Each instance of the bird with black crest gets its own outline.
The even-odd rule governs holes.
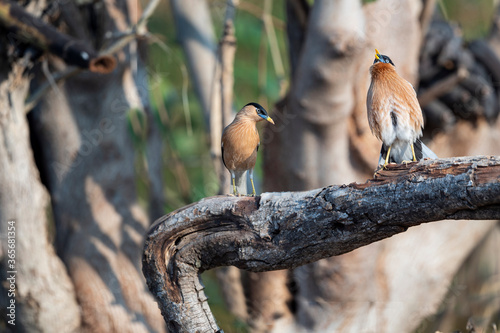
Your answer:
[[[419,161],[425,158],[437,158],[436,154],[423,144],[420,139],[424,123],[422,112],[413,86],[396,72],[395,65],[388,56],[380,54],[376,49],[375,60],[370,68],[371,82],[367,96],[367,114],[370,128],[372,132],[382,143],[378,164],[385,168],[388,163],[407,163],[413,161]]]
[[[257,154],[260,144],[260,139],[256,124],[262,120],[266,120],[274,125],[274,121],[269,116],[266,110],[260,105],[256,103],[247,103],[236,115],[231,124],[224,128],[221,139],[222,159],[225,166],[229,171],[231,175],[233,194],[235,195],[248,194],[246,193],[241,193],[244,188],[246,192],[246,177],[247,171],[252,187],[252,195],[256,195],[253,177],[253,173],[256,162]]]

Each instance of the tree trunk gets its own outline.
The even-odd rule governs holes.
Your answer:
[[[81,310],[84,330],[95,332],[164,332],[165,328],[153,299],[144,286],[144,281],[140,274],[140,251],[143,241],[143,235],[149,224],[148,216],[137,202],[134,162],[135,154],[127,116],[132,112],[145,112],[149,106],[146,75],[142,56],[135,41],[117,53],[118,66],[110,75],[102,75],[85,72],[68,79],[46,94],[38,108],[32,111],[33,136],[39,143],[44,174],[52,199],[57,232],[57,249],[67,268],[73,283]],[[88,6],[78,7],[71,3],[61,8],[63,12],[73,8],[69,19],[84,23],[76,26],[68,25],[80,30],[71,32],[75,35],[86,36],[97,49],[103,48],[105,41],[100,39],[106,32],[119,33],[124,31],[138,21],[138,3],[116,2],[96,3]],[[56,59],[51,59],[52,70],[63,70],[66,66]],[[161,186],[150,190],[156,196]],[[35,84],[31,86],[35,91],[40,85]],[[96,22],[88,17],[100,17]],[[159,209],[157,203],[154,209],[157,215]],[[154,156],[160,152],[147,151]],[[44,80],[39,74],[38,81]]]
[[[51,218],[50,199],[46,190],[41,183],[30,143],[30,136],[24,106],[29,86],[29,78],[26,72],[32,65],[30,51],[22,58],[9,62],[6,55],[2,51],[0,71],[0,131],[2,139],[0,146],[0,235],[1,281],[9,283],[1,285],[2,326],[11,331],[42,332],[72,332],[80,326],[80,312],[75,297],[75,291],[63,263],[57,256],[51,243],[52,223]],[[6,38],[2,36],[2,44],[6,42]]]

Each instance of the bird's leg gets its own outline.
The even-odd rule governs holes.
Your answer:
[[[235,182],[235,175],[233,171],[230,171],[231,175],[233,189],[233,193],[236,197],[237,194]]]
[[[249,177],[251,182],[252,188],[252,196],[255,196],[256,195],[255,186],[254,188],[253,173],[253,169],[251,169],[247,172],[249,172]]]
[[[385,169],[389,161],[390,152],[392,147],[393,146],[389,146],[387,154],[384,165],[383,166],[384,170]]]
[[[380,166],[379,164],[379,166],[380,168],[377,167],[377,169],[374,174],[373,176],[375,179],[377,175],[380,170],[385,169],[389,162],[390,153],[392,146],[389,146],[385,160],[384,164]]]
[[[405,167],[408,163],[415,162],[417,161],[414,149],[414,147],[413,143],[411,144],[410,145],[412,152],[412,160],[410,161],[408,161],[406,160],[403,161],[401,162],[405,164]]]

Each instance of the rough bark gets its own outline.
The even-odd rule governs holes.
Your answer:
[[[182,208],[156,221],[147,236],[143,258],[143,270],[148,286],[157,300],[169,330],[173,332],[218,332],[218,327],[207,303],[198,273],[215,267],[231,265],[255,272],[297,267],[324,258],[341,254],[405,231],[422,223],[447,219],[500,219],[500,158],[491,156],[422,161],[405,165],[392,165],[375,179],[365,183],[334,186],[303,192],[265,193],[257,197],[212,197]],[[402,271],[401,278],[410,278]]]

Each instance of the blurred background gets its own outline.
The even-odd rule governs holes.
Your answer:
[[[366,181],[373,174],[381,144],[368,131],[365,102],[374,47],[393,58],[399,73],[416,87],[426,121],[424,140],[440,157],[500,154],[500,45],[498,0],[451,0],[359,1],[333,1],[341,10],[324,1],[300,0],[239,0],[232,15],[225,0],[167,1],[156,3],[152,15],[146,18],[148,33],[141,35],[129,30],[153,1],[103,1],[19,1],[25,10],[100,51],[129,33],[134,40],[114,53],[118,61],[117,69],[108,75],[85,72],[66,73],[71,67],[39,45],[26,42],[2,20],[2,82],[6,82],[1,98],[6,113],[19,115],[6,121],[1,133],[21,143],[1,149],[2,197],[0,211],[2,222],[2,282],[6,279],[5,220],[17,220],[18,264],[18,318],[21,331],[165,332],[164,322],[143,280],[140,262],[144,234],[156,218],[203,198],[227,192],[227,172],[220,163],[220,131],[240,108],[251,101],[264,105],[278,126],[260,128],[262,145],[255,168],[257,192],[303,190],[334,184]],[[291,271],[246,274],[233,268],[204,272],[202,278],[211,309],[224,332],[474,332],[497,332],[500,320],[500,226],[494,222],[445,221],[430,224],[336,258],[332,258]],[[235,38],[234,59],[222,64],[234,82],[217,76],[213,61],[219,61],[224,37]],[[229,85],[229,104],[215,105],[208,95],[218,95],[217,79]],[[205,46],[213,55],[198,59],[190,38]],[[2,303],[1,331],[17,331],[6,322],[6,298]],[[203,85],[200,72],[214,73],[214,83]],[[44,93],[28,111],[24,107],[40,90]],[[234,30],[223,29],[229,20]],[[7,284],[2,284],[2,295],[7,294]]]
[[[166,213],[200,199],[218,193],[218,184],[214,185],[215,173],[211,166],[211,158],[200,105],[189,79],[181,45],[176,40],[176,32],[171,7],[166,3],[161,3],[150,21],[149,29],[164,42],[167,48],[154,43],[150,45],[150,77],[155,113],[168,112],[169,128],[162,127],[166,143],[164,149]],[[269,48],[269,36],[266,32],[262,18],[265,1],[240,1],[235,20],[235,34],[238,42],[234,64],[234,111],[250,101],[257,101],[269,110],[283,98],[290,83],[290,64],[287,54],[285,1],[273,1],[270,10],[278,44],[278,69]],[[437,313],[426,318],[414,332],[434,332],[440,330],[444,332],[459,331],[465,332],[467,320],[471,318],[476,309],[481,308],[480,320],[483,326],[488,317],[498,326],[500,322],[500,314],[498,306],[483,305],[499,302],[500,283],[498,254],[500,247],[498,235],[472,252],[455,277]],[[436,2],[435,17],[453,27],[461,45],[488,37],[495,21],[495,11],[498,1],[486,0],[443,0]],[[245,332],[249,327],[227,310],[214,272],[205,272],[203,278],[211,307],[225,332]],[[225,1],[209,1],[211,15],[217,36],[221,36],[226,5]],[[259,156],[256,168],[257,178],[262,179],[261,167],[263,158]],[[145,169],[138,164],[138,180],[145,179],[140,176]],[[484,332],[494,332],[491,326]],[[191,120],[186,122],[188,112]],[[498,80],[494,85],[498,90]],[[483,260],[491,262],[479,264]],[[312,5],[314,1],[307,1]]]

